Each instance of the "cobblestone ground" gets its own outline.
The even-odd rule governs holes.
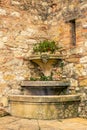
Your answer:
[[[87,130],[87,119],[77,118],[70,119],[56,120],[36,120],[22,119],[10,116],[4,116],[6,117],[1,117],[0,120],[0,130]]]

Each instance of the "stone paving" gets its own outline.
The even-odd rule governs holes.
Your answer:
[[[79,118],[66,119],[58,120],[35,120],[23,119],[15,117],[9,116],[4,116],[6,117],[1,117],[0,120],[0,130],[87,130],[87,119]]]

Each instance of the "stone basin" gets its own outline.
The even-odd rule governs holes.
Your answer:
[[[61,81],[22,81],[21,84],[22,89],[23,87],[24,93],[24,94],[29,95],[42,95],[40,96],[45,95],[60,95],[62,93],[63,95],[63,91],[65,93],[66,92],[67,94],[67,89],[70,85],[70,82],[68,81],[65,82]]]
[[[59,119],[66,118],[77,117],[78,115],[78,108],[80,100],[80,95],[69,95],[53,96],[37,96],[21,95],[11,95],[8,97],[10,110],[11,115],[24,118],[35,119]]]

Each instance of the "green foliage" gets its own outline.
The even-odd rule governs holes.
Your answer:
[[[30,81],[36,81],[38,79],[36,78],[30,77]]]
[[[48,76],[41,75],[43,76],[40,77],[40,81],[52,81],[53,79],[52,80],[52,75]]]
[[[64,62],[62,60],[59,65],[60,68],[61,66],[62,70],[64,66]]]
[[[37,44],[36,44],[34,48],[33,47],[34,52],[41,52],[39,53],[45,52],[49,52],[53,53],[57,48],[58,50],[58,48],[55,43],[55,41],[51,41],[45,40],[44,41]]]
[[[30,77],[30,81],[52,81],[53,80],[52,75],[52,74],[49,76],[41,75],[40,78],[36,78]]]

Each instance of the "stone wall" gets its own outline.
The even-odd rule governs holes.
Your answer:
[[[62,77],[66,77],[66,79],[70,80],[71,84],[71,86],[69,90],[69,93],[73,94],[74,93],[83,93],[84,96],[86,92],[82,90],[87,89],[87,10],[87,4],[86,0],[82,1],[83,0],[71,0],[73,1],[65,0],[24,0],[26,1],[22,0],[21,1],[17,0],[4,0],[0,0],[0,93],[4,95],[8,94],[10,89],[11,90],[15,90],[10,92],[13,93],[18,93],[18,89],[20,88],[20,83],[22,80],[26,80],[30,78],[32,74],[34,77],[39,75],[37,71],[34,67],[26,58],[27,56],[28,58],[30,54],[32,54],[33,49],[32,49],[35,44],[36,43],[40,41],[47,40],[53,40],[55,41],[64,48],[61,54],[65,57],[64,62],[64,67],[62,73]],[[76,23],[75,25],[76,27],[76,45],[72,45],[72,27],[71,22],[74,18]],[[59,70],[58,66],[56,66],[53,71],[55,80],[59,78]],[[80,110],[80,113],[86,109],[83,106],[84,110]],[[87,99],[84,100],[87,102]]]

